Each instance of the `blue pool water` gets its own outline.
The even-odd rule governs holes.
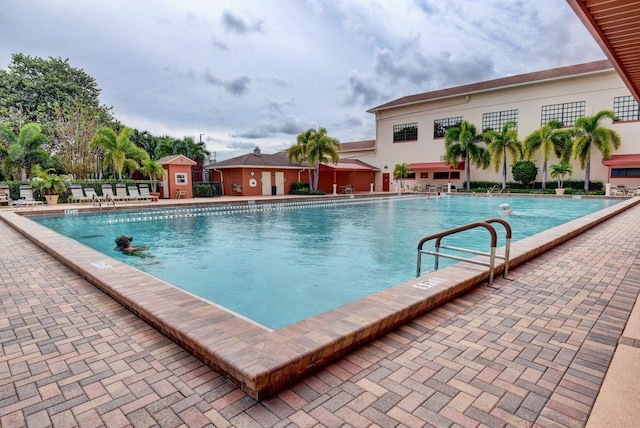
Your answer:
[[[605,199],[578,199],[495,197],[444,197],[440,199],[404,198],[355,199],[350,202],[325,202],[319,205],[293,203],[228,207],[194,207],[158,210],[152,209],[51,217],[32,217],[35,221],[155,276],[269,327],[276,329],[401,283],[415,276],[417,243],[424,236],[467,223],[504,216],[513,228],[513,242],[618,202]],[[488,233],[482,229],[475,229],[447,239],[446,244],[488,250]],[[148,245],[150,249],[145,256],[130,256],[114,251],[114,238],[122,234],[134,236],[134,245]],[[506,217],[501,213],[500,204],[508,202],[515,214]],[[433,267],[433,259],[426,255],[423,273]],[[500,246],[504,245],[504,229],[496,225]]]

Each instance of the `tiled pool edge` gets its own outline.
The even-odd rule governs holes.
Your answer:
[[[2,218],[49,253],[215,369],[229,376],[254,398],[261,399],[358,347],[485,281],[488,275],[473,265],[454,266],[405,283],[379,293],[277,331],[269,332],[103,254],[94,251],[12,212],[2,212]],[[514,244],[512,248],[512,266],[522,263],[622,211],[640,203],[640,198],[635,198],[534,236]],[[445,282],[427,289],[413,287],[414,283],[440,277]],[[109,268],[97,268],[95,262],[112,266]]]

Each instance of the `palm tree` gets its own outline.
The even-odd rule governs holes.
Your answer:
[[[333,164],[337,164],[339,160],[340,143],[338,139],[328,136],[326,128],[320,127],[317,131],[313,130],[313,138],[308,142],[307,153],[307,160],[311,168],[314,168],[314,180],[312,190],[317,190],[319,177],[319,167],[320,163],[325,163],[331,160]]]
[[[567,161],[561,160],[559,164],[553,165],[550,166],[551,170],[551,177],[557,179],[558,183],[557,188],[562,189],[564,184],[564,175],[571,175],[572,171],[572,165]]]
[[[308,164],[309,183],[311,190],[317,190],[319,175],[319,164],[323,162],[328,162],[330,158],[333,163],[337,164],[339,160],[339,156],[340,142],[336,139],[328,136],[326,128],[321,127],[317,130],[312,127],[297,136],[297,143],[287,150],[288,157],[290,161],[295,161],[299,163],[306,161]]]
[[[406,163],[401,163],[403,164],[396,164],[394,168],[394,172],[393,173],[394,179],[400,179],[400,187],[404,189],[404,178],[408,177],[412,172],[409,168]]]
[[[146,176],[150,177],[151,181],[151,192],[157,192],[157,182],[158,178],[164,176],[164,168],[159,163],[154,160],[150,158],[142,161],[142,165],[141,172]]]
[[[458,126],[450,128],[445,135],[445,161],[451,165],[455,165],[461,160],[465,159],[466,183],[466,189],[470,191],[471,175],[471,164],[478,168],[479,167],[486,168],[489,164],[490,159],[487,155],[488,153],[484,148],[477,145],[482,139],[482,135],[477,134],[475,125],[465,120]]]
[[[32,123],[23,125],[18,136],[16,136],[12,129],[7,127],[0,130],[0,137],[7,145],[3,168],[6,176],[11,170],[16,171],[15,167],[19,172],[20,178],[23,182],[27,180],[27,172],[34,164],[44,163],[49,158],[49,154],[40,147],[48,140],[42,132],[40,125]]]
[[[571,142],[571,133],[561,129],[563,125],[559,120],[552,120],[526,137],[523,143],[523,150],[528,160],[532,160],[536,151],[540,149],[543,157],[542,180],[542,190],[546,190],[547,172],[547,165],[553,151],[559,159],[564,160],[568,162],[571,154],[570,148]]]
[[[177,143],[177,149],[179,153],[193,160],[200,159],[203,164],[210,153],[206,148],[206,143],[201,141],[196,143],[192,138],[185,138]]]
[[[96,133],[91,143],[92,147],[100,146],[104,148],[105,152],[105,159],[109,164],[113,164],[114,170],[118,177],[118,179],[122,179],[122,172],[125,170],[131,171],[139,168],[139,161],[146,160],[149,156],[145,150],[135,145],[131,139],[134,131],[130,128],[124,127],[117,135],[112,129],[105,127],[101,127]]]
[[[313,129],[311,128],[306,131],[301,133],[297,136],[297,140],[296,144],[288,148],[287,153],[289,161],[294,161],[299,164],[306,161],[307,159],[308,144],[311,138]],[[312,183],[311,168],[307,168],[309,186],[311,187]]]
[[[590,169],[591,148],[593,144],[602,154],[602,160],[606,160],[610,159],[612,152],[620,147],[621,141],[619,134],[616,131],[600,126],[600,122],[604,117],[615,121],[615,115],[613,111],[607,110],[601,110],[593,116],[586,116],[578,118],[574,125],[574,134],[575,138],[572,151],[574,158],[580,160],[581,168],[585,170],[584,192],[589,192]]]
[[[516,121],[507,121],[502,127],[501,133],[491,129],[484,133],[484,137],[488,144],[487,149],[491,155],[492,160],[494,164],[497,173],[501,163],[503,168],[502,177],[502,189],[506,189],[507,177],[507,153],[509,151],[514,161],[519,160],[522,154],[522,149],[521,144],[517,138],[517,130],[513,129],[516,125]]]

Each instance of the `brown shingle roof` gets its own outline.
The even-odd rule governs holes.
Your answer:
[[[373,113],[377,111],[399,106],[408,105],[431,100],[481,92],[512,86],[579,75],[604,71],[614,69],[608,60],[601,60],[592,62],[529,73],[475,83],[429,92],[406,96],[389,102],[371,109],[367,111]]]
[[[286,152],[279,152],[274,154],[260,154],[250,153],[208,165],[207,168],[257,167],[299,167],[303,165],[294,162],[290,162]]]
[[[375,149],[375,140],[366,140],[362,141],[349,142],[341,143],[340,148],[340,152],[351,151],[371,149]]]

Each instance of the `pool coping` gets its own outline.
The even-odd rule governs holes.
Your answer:
[[[20,214],[34,214],[5,211],[0,213],[0,218],[27,237],[51,255],[217,371],[225,375],[253,398],[261,400],[374,339],[487,281],[489,274],[485,268],[463,262],[403,283],[348,304],[275,331],[271,331],[100,252],[96,251],[39,224]],[[627,209],[640,203],[640,198],[636,197],[511,244],[510,267],[516,267]],[[495,274],[501,274],[504,268],[503,263],[496,263]]]

